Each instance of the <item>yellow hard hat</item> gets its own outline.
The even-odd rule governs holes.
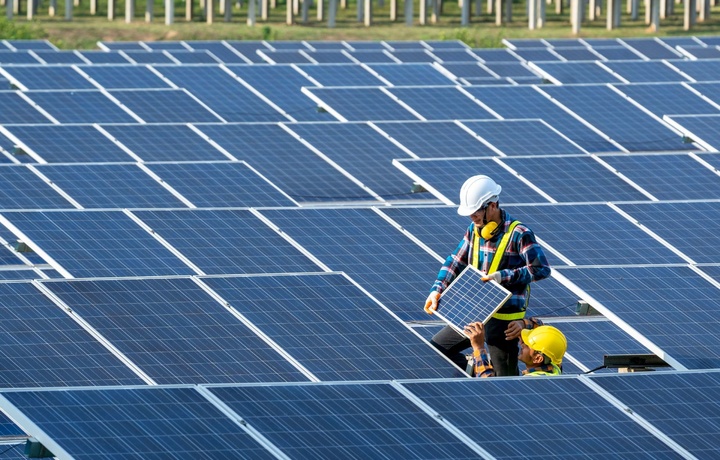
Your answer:
[[[567,341],[563,333],[555,327],[547,325],[543,325],[531,330],[525,329],[521,330],[521,336],[523,341],[529,348],[542,353],[551,359],[551,362],[556,365],[561,365],[563,356],[567,349]]]

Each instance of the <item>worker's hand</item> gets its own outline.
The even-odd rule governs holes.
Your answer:
[[[440,293],[436,291],[432,291],[429,295],[426,301],[424,308],[425,312],[429,314],[433,314],[437,309],[440,296]]]
[[[502,276],[500,272],[495,272],[482,276],[482,281],[487,282],[491,280],[493,280],[497,283],[501,283]]]
[[[465,334],[469,337],[472,345],[473,349],[483,349],[485,340],[484,326],[482,322],[475,322],[467,325],[464,329]]]
[[[509,323],[505,333],[506,340],[512,340],[521,336],[521,332],[524,328],[524,322],[521,320],[517,320]]]

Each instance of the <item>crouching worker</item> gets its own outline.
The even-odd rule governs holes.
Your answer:
[[[567,348],[567,342],[565,336],[555,327],[541,324],[537,319],[525,320],[530,328],[524,328],[519,324],[509,329],[518,330],[520,335],[518,360],[524,363],[527,367],[521,374],[531,376],[558,375],[562,374],[562,360]],[[473,377],[492,377],[496,375],[485,348],[485,333],[482,321],[469,324],[465,328],[465,333],[470,339],[473,350]]]

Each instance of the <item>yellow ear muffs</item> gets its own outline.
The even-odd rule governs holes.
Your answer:
[[[486,240],[490,239],[496,235],[499,230],[498,224],[493,221],[489,221],[481,230],[481,236]]]

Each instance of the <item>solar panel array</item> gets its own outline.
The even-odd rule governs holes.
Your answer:
[[[720,74],[719,37],[698,38],[509,40],[504,49],[473,49],[460,42],[263,42],[220,41],[99,43],[99,50],[61,51],[46,41],[2,41],[0,107],[0,304],[5,320],[0,328],[0,426],[10,455],[19,455],[30,436],[59,458],[177,457],[182,458],[488,458],[537,455],[526,448],[553,439],[553,457],[703,458],[715,450],[708,440],[717,434],[718,359],[716,322],[720,284],[720,252],[715,228],[720,216]],[[569,339],[563,378],[473,380],[427,342],[445,323],[424,313],[422,305],[441,265],[470,223],[455,212],[459,187],[472,174],[489,174],[503,186],[501,204],[505,211],[534,230],[553,267],[552,277],[534,285],[528,312],[561,329]],[[621,374],[602,367],[604,354],[655,354],[671,366],[660,372]],[[528,399],[544,407],[542,424],[528,418]],[[485,415],[468,416],[468,407]]]

